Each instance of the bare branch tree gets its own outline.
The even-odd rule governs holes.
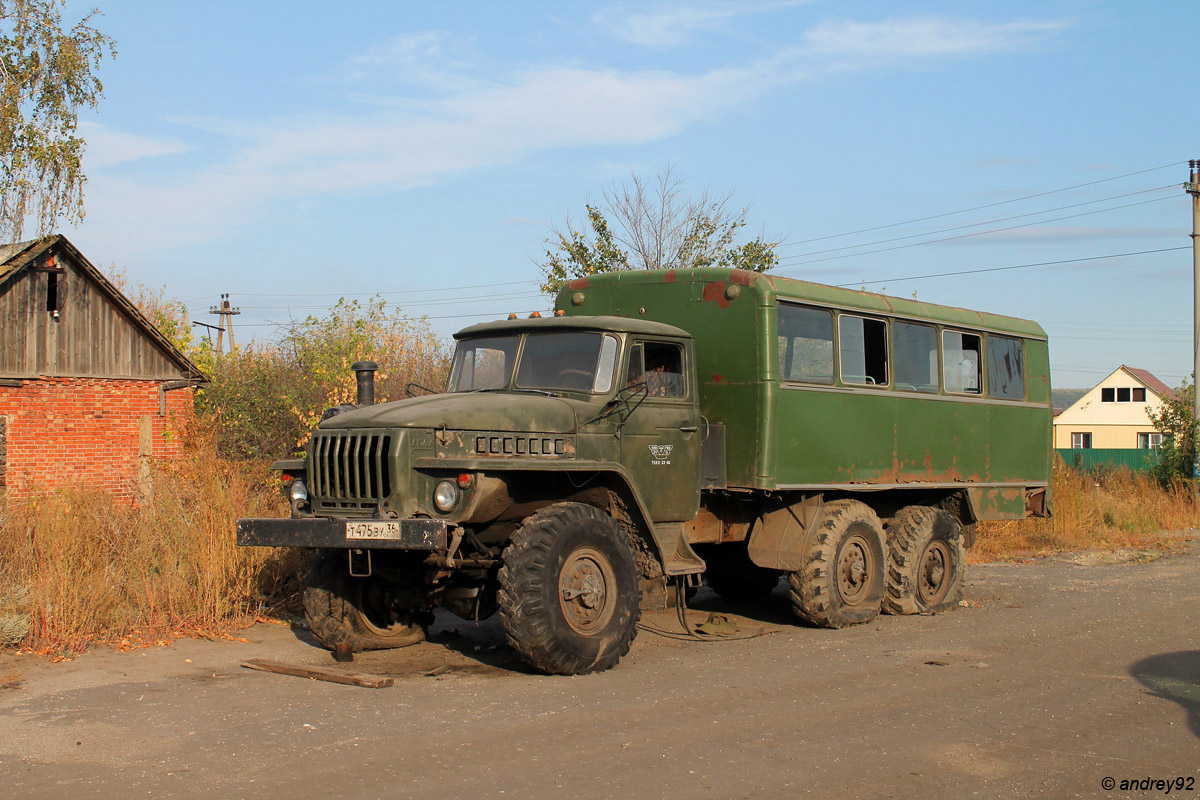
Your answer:
[[[586,205],[588,226],[580,230],[568,216],[565,227],[554,227],[542,266],[544,277],[542,291],[554,294],[571,278],[624,269],[676,269],[712,266],[764,271],[777,265],[776,242],[765,241],[762,235],[740,246],[733,245],[739,231],[745,226],[749,208],[731,209],[732,192],[715,195],[706,186],[696,197],[683,194],[686,181],[670,163],[649,183],[635,172],[622,184],[611,184],[603,189],[603,206]]]

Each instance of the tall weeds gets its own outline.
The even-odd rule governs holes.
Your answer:
[[[67,489],[4,510],[0,523],[0,621],[11,640],[0,644],[18,644],[46,654],[74,654],[99,641],[151,641],[185,634],[217,636],[250,622],[262,607],[294,592],[299,565],[297,552],[235,547],[234,522],[239,516],[284,516],[287,509],[263,463],[231,462],[218,458],[210,437],[198,437],[180,461],[154,467],[152,496],[138,508],[116,504],[106,493]]]
[[[1124,468],[1096,474],[1081,472],[1068,468],[1056,457],[1052,477],[1052,518],[981,523],[976,543],[970,552],[971,560],[976,562],[1068,551],[1134,549],[1173,549],[1181,542],[1180,532],[1200,526],[1200,512],[1192,487],[1181,483],[1163,490],[1153,476]]]

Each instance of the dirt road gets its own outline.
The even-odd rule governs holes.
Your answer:
[[[699,644],[641,633],[629,657],[616,670],[598,675],[568,678],[523,674],[492,623],[478,630],[452,617],[439,617],[436,640],[407,650],[358,656],[352,669],[396,675],[393,688],[370,690],[246,670],[238,663],[256,656],[331,667],[330,655],[285,626],[261,625],[243,633],[249,643],[192,641],[124,654],[100,651],[59,666],[11,655],[0,661],[0,677],[20,671],[21,684],[0,691],[0,786],[6,798],[173,797],[258,798],[637,798],[1200,797],[1200,547],[1187,554],[1146,563],[1078,564],[1063,560],[971,567],[967,596],[976,606],[933,617],[882,617],[872,625],[838,632],[792,626],[782,586],[766,604],[730,605],[703,589],[689,615],[697,623],[711,611],[734,614],[742,633],[767,629],[768,635],[743,641]],[[1121,791],[1121,781],[1183,778],[1182,787]],[[672,612],[647,615],[649,625],[675,630]],[[423,674],[444,663],[452,668],[434,677]]]

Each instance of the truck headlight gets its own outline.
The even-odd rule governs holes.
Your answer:
[[[292,483],[290,489],[290,498],[293,503],[303,501],[307,501],[308,497],[307,488],[305,482],[300,479],[295,479]]]
[[[444,513],[452,510],[457,504],[459,499],[460,491],[455,483],[449,480],[445,480],[438,483],[435,489],[433,497],[434,503],[438,510]]]

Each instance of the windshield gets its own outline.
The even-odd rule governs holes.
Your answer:
[[[507,335],[461,341],[457,344],[447,391],[456,392],[503,388],[509,384],[520,337],[516,335]]]
[[[569,331],[550,331],[527,334],[520,355],[520,363],[515,365],[515,388],[545,391],[571,391],[606,393],[612,388],[618,345],[616,337],[593,332]],[[460,341],[456,349],[448,391],[454,392],[505,388],[514,376],[514,362],[520,335],[507,335]]]

